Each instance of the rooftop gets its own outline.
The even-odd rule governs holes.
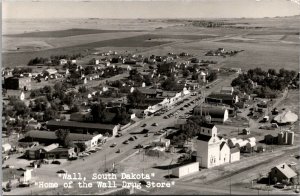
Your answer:
[[[47,122],[47,126],[69,127],[78,128],[95,129],[103,129],[110,130],[114,129],[117,125],[109,124],[91,123],[86,123],[70,121],[58,121],[52,120]]]

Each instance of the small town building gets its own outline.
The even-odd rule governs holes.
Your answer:
[[[228,145],[225,141],[223,141],[220,146],[220,154],[219,163],[222,164],[229,163],[230,161],[230,149]]]
[[[3,153],[10,151],[12,147],[9,143],[4,143],[6,144],[2,144],[2,152],[5,152]]]
[[[172,175],[179,178],[195,173],[199,171],[199,162],[195,162],[193,163],[192,163],[185,165],[172,169]]]
[[[205,102],[208,103],[217,103],[226,104],[232,106],[239,101],[239,100],[238,96],[233,94],[231,95],[232,94],[217,93],[213,93],[209,95],[205,98]]]
[[[244,152],[249,152],[247,153],[253,152],[255,145],[256,147],[256,142],[254,141],[250,141],[252,142],[248,142],[245,147]]]
[[[10,78],[5,78],[4,81],[4,85],[6,89],[18,90],[22,90],[26,91],[31,90],[31,78],[29,77],[19,77],[21,78],[15,77],[8,77]]]
[[[154,146],[159,146],[168,148],[170,145],[170,140],[169,139],[161,138],[156,140],[155,139],[152,143],[152,146],[156,147]]]
[[[272,168],[269,174],[270,179],[274,182],[278,182],[282,183],[283,181],[284,180],[288,182],[293,178],[297,176],[297,173],[290,167],[285,163],[284,163],[277,165],[278,166]]]
[[[227,87],[222,87],[220,91],[220,93],[232,95],[234,91],[234,88],[233,87],[229,87],[225,86]]]
[[[45,158],[48,159],[68,159],[68,158],[73,156],[76,155],[75,150],[74,152],[74,148],[65,148],[60,147],[53,149],[49,151],[45,152]]]
[[[208,107],[203,107],[200,105],[201,106],[196,106],[193,110],[193,114],[196,116],[202,116],[202,117],[206,116],[210,116],[211,120],[211,122],[220,122],[222,123],[227,121],[228,119],[228,110],[226,108],[214,106]]]
[[[50,120],[52,121],[48,121],[46,125],[48,129],[53,130],[63,129],[70,130],[70,132],[77,133],[82,133],[86,134],[88,133],[93,134],[93,133],[105,135],[107,134],[111,136],[117,135],[116,134],[120,127],[119,125],[108,124],[92,123],[87,123],[71,121],[60,121]]]
[[[240,149],[236,147],[232,148],[230,150],[230,163],[232,163],[240,160]]]
[[[250,133],[250,128],[243,128],[242,130],[242,134],[245,135],[249,135]]]

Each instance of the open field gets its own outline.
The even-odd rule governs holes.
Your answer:
[[[28,20],[22,21],[5,21],[4,26],[4,35],[3,44],[5,53],[3,53],[3,66],[9,66],[26,65],[29,59],[36,57],[48,57],[52,55],[65,54],[72,54],[80,52],[88,54],[89,50],[105,48],[113,48],[118,52],[118,48],[146,55],[157,54],[166,54],[166,51],[173,52],[181,52],[185,51],[205,60],[218,60],[218,67],[238,67],[245,69],[256,67],[280,69],[282,67],[289,69],[298,69],[299,63],[299,26],[298,21],[299,17],[294,17],[254,19],[221,19],[226,23],[234,24],[239,27],[246,27],[249,29],[229,27],[222,28],[210,28],[198,27],[191,25],[193,20],[165,20],[161,19],[153,20],[116,20],[88,19],[66,20],[63,24],[61,20],[37,21]],[[221,57],[208,57],[203,55],[209,50],[213,50],[222,47],[226,50],[246,50],[234,56],[225,58]],[[27,29],[27,25],[36,28]],[[135,51],[139,47],[142,51]],[[75,29],[79,26],[82,29]]]

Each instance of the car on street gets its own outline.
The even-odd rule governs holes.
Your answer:
[[[59,170],[55,173],[67,173],[67,171],[63,169]]]
[[[146,133],[144,137],[148,137],[149,135],[149,133],[147,133],[147,135]]]
[[[22,187],[20,188],[25,187],[30,187],[30,184],[28,183],[23,182],[19,184],[19,187]]]
[[[132,141],[134,141],[134,139],[135,138],[131,137],[127,140]]]
[[[122,143],[124,144],[128,144],[129,142],[130,141],[126,140]]]
[[[148,129],[144,129],[143,128],[142,133],[148,133],[150,131]]]
[[[60,165],[62,163],[59,161],[55,160],[51,162],[53,163],[51,164],[56,164]]]
[[[153,123],[152,126],[158,126],[158,124],[157,123]]]
[[[148,125],[146,123],[141,126],[142,127],[146,127]]]
[[[110,146],[110,147],[114,147],[118,144],[114,143],[111,145]]]
[[[168,119],[168,116],[165,116],[162,118],[167,119]]]
[[[134,139],[138,139],[138,137],[137,136],[133,136]]]
[[[120,153],[121,152],[119,148],[116,152],[116,153]]]

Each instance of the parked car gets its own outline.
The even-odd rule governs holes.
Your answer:
[[[30,187],[30,184],[28,183],[22,182],[24,183],[20,183],[19,186],[20,187]]]
[[[67,171],[63,169],[59,170],[55,173],[67,173]]]
[[[158,124],[157,123],[153,123],[152,126],[158,126]]]
[[[53,163],[51,164],[56,164],[60,165],[62,163],[59,161],[55,160],[51,162]]]
[[[138,139],[138,137],[136,136],[134,136],[133,135],[134,139]]]
[[[128,140],[126,140],[122,143],[124,144],[128,144],[129,143]]]
[[[132,141],[134,141],[134,139],[135,138],[131,137],[127,140]]]
[[[273,186],[276,188],[282,189],[286,187],[287,186],[281,183],[277,183]]]
[[[142,133],[148,133],[150,131],[148,129],[144,129],[143,128]]]
[[[26,171],[26,169],[19,167],[21,168],[16,169],[19,171]]]
[[[116,152],[116,153],[120,153],[121,152],[119,148]]]
[[[142,127],[146,127],[148,125],[146,123],[141,126]]]
[[[118,144],[114,143],[111,145],[110,146],[110,147],[114,147]]]
[[[147,135],[146,133],[144,137],[148,137],[149,136],[148,132]]]

